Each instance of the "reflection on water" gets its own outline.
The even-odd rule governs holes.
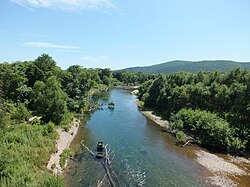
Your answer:
[[[111,147],[114,152],[115,156],[113,163],[113,168],[119,179],[121,186],[207,186],[202,180],[206,173],[194,160],[194,148],[180,148],[175,145],[175,140],[168,134],[161,131],[161,129],[152,122],[147,120],[137,109],[135,104],[136,98],[130,94],[127,90],[115,89],[94,98],[101,102],[113,101],[116,104],[114,110],[108,110],[108,109],[96,111],[90,115],[90,119],[81,128],[78,137],[75,141],[74,146],[78,153],[74,162],[72,161],[65,175],[66,182],[68,186],[96,186],[98,182],[102,179],[105,174],[105,170],[98,160],[94,158],[82,147],[79,146],[81,140],[84,139],[84,143],[93,150],[95,150],[96,142],[103,141]],[[103,186],[109,186],[108,183]]]

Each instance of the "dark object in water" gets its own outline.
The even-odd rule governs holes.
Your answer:
[[[96,158],[99,159],[103,158],[104,154],[103,156],[103,153],[99,152],[96,154]]]
[[[98,142],[97,145],[97,151],[103,152],[102,151],[104,147],[104,146],[103,142]]]

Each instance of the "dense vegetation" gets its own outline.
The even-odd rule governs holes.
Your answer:
[[[208,61],[200,61],[196,62],[188,61],[183,61],[177,60],[179,61],[172,61],[155,65],[142,67],[133,67],[125,69],[124,68],[125,71],[134,72],[150,73],[153,74],[166,73],[168,74],[182,71],[185,72],[191,72],[195,73],[201,71],[209,71],[213,72],[218,71],[223,72],[227,72],[236,68],[240,68],[250,70],[250,62],[248,63],[242,63],[231,61],[222,60]]]
[[[220,73],[216,72],[212,73],[208,73],[200,72],[196,74],[183,72],[167,75],[160,75],[154,80],[150,80],[142,84],[139,91],[139,99],[144,102],[144,107],[149,107],[160,111],[167,119],[171,119],[173,121],[172,128],[174,128],[196,138],[200,144],[209,147],[215,148],[218,150],[223,150],[234,153],[242,153],[250,150],[250,72],[245,70],[236,69],[227,73]]]
[[[113,74],[114,78],[119,82],[116,82],[116,84],[123,84],[135,86],[135,85],[139,85],[147,81],[155,78],[156,76],[152,74],[144,74],[140,72],[138,73],[134,72],[121,71],[117,71],[113,72]]]
[[[71,66],[66,70],[62,70],[50,56],[43,54],[33,61],[27,62],[4,63],[0,64],[0,151],[0,186],[64,186],[61,179],[49,173],[46,168],[47,161],[51,153],[55,151],[55,141],[57,137],[56,126],[61,126],[66,129],[72,120],[75,113],[81,113],[88,109],[89,105],[88,97],[91,92],[96,89],[104,89],[113,84],[114,80],[113,75],[110,69],[87,69],[77,65]],[[29,120],[32,116],[39,116],[34,121]],[[63,164],[65,159],[61,159]]]

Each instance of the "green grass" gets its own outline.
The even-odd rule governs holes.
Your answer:
[[[30,124],[20,124],[10,129],[5,133],[1,132],[2,136],[0,138],[0,186],[7,187],[13,187],[20,186],[24,187],[33,186],[63,186],[63,182],[62,179],[52,175],[51,173],[47,172],[46,166],[48,159],[50,155],[55,149],[55,142],[57,137],[57,133],[56,133],[52,123],[46,125],[42,125],[35,123],[34,125]]]

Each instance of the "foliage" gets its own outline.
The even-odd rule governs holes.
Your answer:
[[[65,114],[62,118],[61,124],[60,124],[62,128],[66,131],[68,131],[70,127],[74,117],[73,113],[68,112],[68,113]]]
[[[17,106],[16,105],[14,112],[13,110],[12,118],[15,119],[16,122],[19,123],[23,122],[28,120],[29,117],[31,117],[31,113],[26,107],[24,103],[18,103]]]
[[[137,101],[137,105],[139,110],[142,110],[144,106],[144,102],[142,101]]]
[[[88,101],[87,101],[89,94],[90,90],[98,87],[98,85],[102,83],[102,81],[99,76],[99,70],[89,69],[87,69],[77,65],[73,65],[75,66],[70,66],[67,70],[60,75],[60,78],[62,83],[62,87],[63,89],[67,94],[68,95],[67,106],[70,111],[74,111],[78,113],[82,113],[82,109],[86,109],[88,105]]]
[[[106,69],[100,69],[98,70],[98,74],[100,78],[102,81],[102,83],[109,86],[110,85],[113,83],[113,75],[112,71],[108,68],[104,68]]]
[[[144,106],[158,110],[165,115],[164,117],[169,118],[173,114],[178,113],[181,109],[186,108],[196,110],[197,109],[211,112],[215,114],[226,121],[213,122],[219,127],[225,127],[225,123],[230,123],[229,128],[232,135],[228,135],[232,138],[222,145],[219,140],[214,139],[211,146],[219,148],[217,145],[221,145],[227,150],[230,151],[235,149],[236,152],[245,149],[246,150],[250,150],[250,90],[250,72],[240,69],[236,69],[227,73],[222,73],[216,72],[212,73],[204,72],[200,72],[196,74],[180,72],[178,73],[167,75],[159,74],[154,80],[150,80],[142,84],[139,89],[139,99],[144,102]],[[182,130],[182,120],[174,123],[176,129]],[[205,136],[209,135],[202,131]],[[202,145],[208,146],[207,142]],[[198,136],[200,134],[194,134],[194,136]],[[187,129],[190,134],[190,129]]]
[[[138,72],[140,73],[136,73],[125,71],[117,71],[113,73],[114,76],[120,83],[130,85],[138,85],[144,83],[144,82],[154,78],[155,76],[151,74],[145,74]]]
[[[43,182],[43,186],[54,187],[63,187],[64,185],[63,180],[58,176],[54,176],[50,174],[45,174]]]
[[[43,116],[43,120],[46,122],[52,121],[56,124],[60,124],[62,121],[63,116],[68,113],[66,100],[67,102],[67,94],[61,89],[61,85],[59,81],[57,80],[55,76],[51,76],[46,83],[44,83],[40,81],[38,81],[35,83],[32,95],[33,101],[33,109],[39,114]]]
[[[18,101],[22,101],[22,102],[27,98],[28,98],[31,91],[31,88],[27,86],[27,82],[28,80],[25,75],[25,66],[28,64],[25,62],[22,64],[18,63],[12,64],[8,64],[6,63],[0,64],[0,80],[2,83],[2,91],[3,98],[8,99],[9,99],[16,102]]]
[[[204,111],[200,110],[185,109],[181,109],[179,112],[171,117],[172,120],[178,123],[173,125],[181,130],[182,130],[191,135],[195,137],[198,141],[198,143],[204,146],[209,147],[215,148],[219,150],[226,150],[232,152],[243,150],[245,147],[245,143],[240,140],[234,136],[234,131],[227,122],[216,115],[209,112]]]
[[[182,131],[177,131],[176,133],[176,137],[178,141],[182,143],[186,143],[189,139],[187,135]]]
[[[55,147],[55,143],[56,135],[54,128],[48,132],[47,126],[41,125],[20,124],[14,128],[5,132],[5,134],[0,137],[0,150],[1,148],[0,157],[0,182],[1,186],[44,186],[43,181],[49,176],[52,180],[53,176],[47,173],[47,174],[43,172],[45,165],[50,154],[54,151]]]
[[[63,168],[65,166],[66,160],[70,158],[70,157],[74,155],[74,152],[70,149],[65,149],[61,155],[60,156],[60,166]]]
[[[43,54],[37,58],[34,62],[34,73],[31,74],[36,77],[32,80],[39,81],[37,80],[45,82],[49,77],[54,75],[54,72],[53,72],[56,67],[56,62],[47,54]]]

